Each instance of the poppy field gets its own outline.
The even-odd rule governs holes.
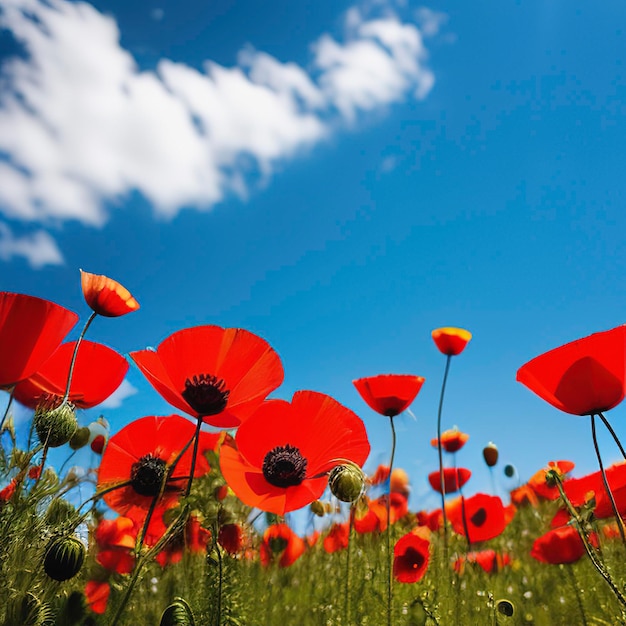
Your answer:
[[[58,304],[24,294],[0,292],[0,386],[9,401],[0,423],[0,626],[117,626],[138,624],[224,626],[327,625],[454,626],[534,624],[538,626],[626,624],[626,454],[606,414],[624,399],[626,384],[626,325],[600,332],[553,349],[520,366],[516,380],[557,410],[589,419],[598,470],[580,477],[569,460],[553,460],[504,498],[486,491],[467,496],[473,468],[458,465],[457,455],[472,434],[446,425],[445,391],[454,381],[454,359],[463,357],[472,335],[463,328],[443,327],[431,332],[435,347],[441,353],[443,375],[432,444],[438,460],[427,478],[441,505],[432,511],[409,508],[410,476],[394,463],[397,444],[395,418],[408,409],[419,393],[425,378],[411,374],[377,374],[352,381],[368,410],[389,422],[388,462],[366,470],[371,445],[361,416],[320,390],[299,390],[290,398],[281,397],[284,370],[278,351],[261,337],[244,329],[204,325],[176,330],[153,349],[138,349],[125,356],[86,337],[90,325],[137,311],[139,303],[127,289],[109,277],[81,272],[81,287],[89,313],[76,341],[64,341],[80,316]],[[103,416],[86,424],[80,410],[98,406],[119,387],[132,363],[173,410],[171,415],[138,415],[114,433]],[[607,429],[625,461],[605,467],[595,429]],[[485,445],[482,460],[492,472],[514,473],[512,466],[501,467],[496,443]],[[28,408],[33,416],[18,428],[12,411],[16,403]],[[318,522],[305,535],[292,524],[296,514]],[[87,452],[88,466],[73,464],[74,455]]]

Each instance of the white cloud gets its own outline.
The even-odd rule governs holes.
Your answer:
[[[27,55],[8,59],[0,67],[0,153],[8,156],[0,162],[0,213],[15,220],[57,224],[65,220],[78,220],[97,227],[109,218],[104,203],[138,190],[151,201],[158,216],[173,217],[184,205],[207,209],[231,193],[247,196],[249,172],[268,179],[279,165],[318,142],[360,114],[412,97],[425,98],[435,80],[425,63],[427,54],[417,25],[403,22],[387,7],[372,17],[355,7],[346,14],[345,35],[341,41],[326,33],[313,43],[310,70],[247,47],[240,52],[237,66],[227,68],[207,60],[201,70],[163,58],[154,71],[141,71],[130,53],[121,47],[117,22],[86,3],[55,0],[2,0],[0,26],[11,31],[24,48]],[[54,258],[48,237],[48,261]]]
[[[64,259],[53,238],[45,231],[39,230],[31,234],[19,237],[14,235],[6,224],[0,222],[0,258],[4,261],[8,261],[15,257],[24,257],[33,269],[39,269],[46,265],[60,265],[64,264]]]
[[[116,391],[103,402],[98,407],[112,409],[120,407],[125,399],[137,393],[138,391],[131,383],[124,379]]]

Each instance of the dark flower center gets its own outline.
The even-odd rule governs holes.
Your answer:
[[[166,474],[166,462],[159,458],[155,457],[151,454],[147,454],[134,463],[131,468],[131,485],[138,494],[144,496],[157,496],[161,490]]]
[[[425,560],[423,554],[414,548],[408,547],[404,555],[404,560],[407,568],[415,570],[420,569],[423,565]]]
[[[480,508],[471,516],[470,520],[474,526],[479,527],[485,523],[487,519],[487,513],[484,508]]]
[[[285,538],[281,537],[272,537],[268,542],[269,547],[272,553],[277,554],[281,552],[287,548],[288,542]]]
[[[267,453],[264,459],[262,469],[265,479],[274,486],[284,488],[301,484],[306,475],[307,459],[303,457],[298,448],[288,444],[284,446],[278,446]]]
[[[220,413],[226,408],[230,392],[226,388],[226,384],[224,380],[210,374],[201,374],[185,381],[185,388],[181,394],[185,401],[197,412],[199,416],[205,416],[216,415]]]

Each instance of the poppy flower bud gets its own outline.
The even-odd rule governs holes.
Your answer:
[[[78,427],[75,415],[75,409],[70,403],[63,403],[55,408],[52,408],[49,403],[41,405],[36,409],[34,417],[34,424],[39,440],[43,444],[53,448],[63,445],[71,439]]]
[[[72,450],[77,450],[85,446],[89,439],[90,435],[90,431],[88,427],[81,427],[76,430],[69,441],[69,445]]]
[[[67,620],[71,624],[78,624],[86,614],[85,596],[79,591],[74,591],[69,595],[61,613]]]
[[[45,521],[49,526],[54,527],[70,519],[74,516],[76,510],[74,506],[66,500],[62,498],[54,498],[51,502],[45,513]]]
[[[44,570],[49,577],[58,581],[65,581],[75,576],[80,570],[83,564],[85,555],[85,548],[82,542],[75,537],[63,537],[53,539],[48,546],[44,559]]]
[[[513,477],[515,475],[516,471],[514,466],[509,464],[504,467],[504,474],[509,478]]]
[[[98,454],[102,454],[103,449],[106,442],[105,436],[101,435],[97,435],[93,440],[90,445],[92,451]]]
[[[86,302],[93,311],[98,314],[107,317],[118,317],[139,309],[139,304],[127,289],[118,282],[106,276],[93,274],[81,270],[81,284],[84,297]]]
[[[354,502],[360,497],[364,490],[366,478],[363,472],[357,465],[350,464],[336,466],[329,474],[329,484],[331,492],[334,495],[341,501],[346,502]]]
[[[489,442],[483,450],[483,455],[486,465],[491,468],[496,465],[498,460],[498,448],[493,442]]]
[[[315,500],[310,504],[310,508],[313,513],[317,516],[322,518],[325,514],[325,508],[323,503],[319,500]]]
[[[190,607],[184,599],[180,598],[175,598],[175,600],[166,608],[161,617],[159,626],[195,626],[195,620]]]
[[[506,599],[502,599],[497,601],[496,606],[497,611],[501,614],[509,617],[513,616],[514,612],[514,607],[513,603]]]

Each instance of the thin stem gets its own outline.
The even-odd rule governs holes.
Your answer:
[[[392,435],[392,444],[390,461],[389,466],[389,491],[387,495],[386,506],[386,516],[387,520],[386,539],[387,561],[388,574],[387,579],[387,625],[392,626],[392,562],[391,539],[391,522],[390,515],[391,493],[390,489],[391,483],[391,477],[396,445],[396,434],[393,420],[393,416],[390,416],[390,423]]]
[[[98,500],[108,493],[121,488],[125,487],[130,486],[132,481],[128,480],[123,482],[104,489],[96,493],[80,505],[77,510],[79,511],[87,504]]]
[[[193,448],[189,480],[188,481],[185,492],[185,498],[189,495],[192,486],[196,463],[199,441],[200,432],[202,424],[202,418],[198,418],[195,432],[193,440]]]
[[[62,404],[67,403],[70,393],[70,388],[78,352],[80,344],[85,335],[88,328],[97,315],[97,312],[92,312],[85,325],[76,343],[73,353],[68,374],[68,376],[65,393],[61,403]]]
[[[10,393],[7,405],[1,420],[0,421],[0,433],[2,432],[6,419],[8,416],[9,412],[14,396],[15,384],[10,389]]]
[[[620,515],[607,479],[600,453],[597,440],[595,424],[595,415],[591,414],[592,435],[594,447],[598,461],[605,489],[609,497],[612,509],[615,516],[622,541],[626,546],[626,538],[623,520]]]
[[[459,490],[461,498],[461,507],[462,519],[463,527],[467,541],[467,548],[470,552],[472,543],[470,538],[469,529],[467,521],[466,507],[465,498],[461,487],[459,485]]]
[[[443,462],[443,449],[441,439],[441,421],[444,396],[451,359],[451,355],[447,355],[446,363],[439,402],[437,422],[437,441],[440,482],[441,488],[441,494],[442,514],[444,534],[444,560],[447,564],[448,556],[448,546],[447,523],[447,519],[445,507],[445,486]]]
[[[344,623],[346,626],[350,624],[350,611],[351,613],[350,598],[351,558],[353,522],[354,520],[353,509],[352,504],[349,517],[349,531],[347,551],[345,584],[344,597],[345,602],[344,605]]]
[[[617,435],[613,429],[607,419],[601,411],[598,415],[601,419],[613,438],[624,458],[626,461],[626,452],[623,447]]]
[[[215,547],[218,557],[218,591],[217,595],[216,626],[221,626],[222,603],[223,575],[223,557],[222,552],[218,543],[216,541]],[[218,536],[217,532],[216,532],[215,536]]]
[[[582,620],[582,626],[588,626],[588,623],[585,612],[581,594],[581,589],[577,581],[572,564],[566,564],[562,566],[568,571],[568,575],[574,591]]]

